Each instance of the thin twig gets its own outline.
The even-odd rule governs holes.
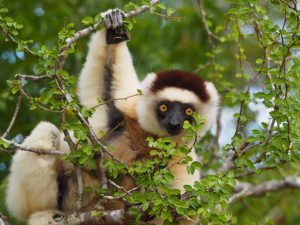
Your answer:
[[[38,81],[46,79],[53,79],[54,75],[41,75],[43,76],[32,75],[16,74],[15,77],[17,79],[22,79],[27,80]]]
[[[163,14],[153,11],[153,15],[154,14],[161,17],[171,20],[178,20],[179,21],[184,19],[184,17],[174,16],[170,16]]]
[[[111,102],[122,100],[129,100],[127,99],[134,97],[142,95],[139,93],[135,94],[125,97],[119,98],[110,99],[106,101],[102,102],[101,102],[98,104],[92,107],[92,109],[96,108],[100,106],[105,105]]]
[[[289,161],[285,160],[279,160],[279,161],[276,165],[272,166],[266,166],[259,168],[258,169],[254,171],[255,170],[248,170],[242,173],[238,174],[235,175],[235,178],[247,177],[248,176],[256,174],[259,171],[265,171],[272,170],[276,168],[277,168],[278,165],[283,165],[287,163]]]
[[[117,184],[113,181],[109,179],[108,178],[108,182],[118,189],[125,193],[126,193],[126,194],[131,196],[132,194],[127,190],[123,187]]]
[[[195,145],[198,141],[198,137],[196,131],[194,134],[194,140],[190,147],[189,148],[188,152],[184,155],[180,157],[174,162],[173,162],[166,167],[168,169],[169,169],[174,166],[178,164],[179,162],[180,164],[180,161],[184,159],[187,155],[188,154],[192,151]]]
[[[218,40],[218,37],[214,35],[212,31],[210,29],[208,25],[206,17],[206,13],[204,9],[204,7],[202,3],[202,0],[196,0],[196,1],[198,8],[199,13],[201,17],[202,21],[204,25],[204,27],[208,36],[208,41],[213,48],[215,47],[212,38],[213,40],[213,38]]]
[[[22,92],[19,93],[21,94],[19,94],[15,110],[13,116],[7,129],[2,136],[2,138],[6,138],[6,137],[9,133],[11,130],[14,124],[16,119],[19,112],[20,107],[22,100],[23,96],[24,96]]]
[[[270,126],[268,130],[268,135],[265,141],[265,144],[268,144],[272,136],[273,130],[276,120],[273,118],[271,122]]]
[[[141,186],[140,184],[139,186],[137,186],[131,189],[126,192],[125,192],[119,196],[111,196],[103,195],[102,198],[109,200],[118,200],[120,199],[125,200],[124,197],[133,192],[134,191],[138,190]]]
[[[266,62],[266,54],[264,54],[263,62],[261,64],[259,69],[255,75],[250,81],[248,85],[247,89],[245,93],[247,96],[250,92],[250,90],[254,82],[262,71],[264,66]],[[237,121],[235,132],[234,136],[238,134],[240,130],[241,117],[243,113],[243,108],[246,101],[242,99],[240,107],[239,114]]]
[[[37,149],[29,148],[27,148],[27,147],[12,141],[8,140],[4,138],[0,137],[0,140],[8,144],[8,148],[3,149],[1,150],[6,152],[13,151],[17,151],[19,150],[24,151],[31,152],[39,154],[58,155],[63,155],[64,153],[58,150],[45,151]]]
[[[76,193],[77,197],[76,202],[76,213],[78,214],[80,211],[82,207],[83,198],[84,188],[84,182],[81,168],[79,164],[77,162],[74,166],[75,168],[75,172],[77,180],[77,189]],[[70,132],[66,129],[63,129],[64,136],[64,140],[67,142],[70,149],[70,151],[74,153],[77,149],[77,145],[72,140]],[[60,118],[62,123],[65,123],[65,111],[63,111]]]
[[[18,44],[18,43],[15,39],[9,32],[4,30],[0,27],[0,32],[6,35],[13,43]],[[24,46],[24,50],[28,53],[33,56],[38,56],[26,46]]]
[[[5,216],[0,213],[0,225],[9,225],[9,224],[7,220],[6,216]]]
[[[79,31],[75,33],[73,37],[66,40],[66,46],[60,51],[61,53],[65,51],[70,48],[71,45],[79,39],[88,35],[91,33],[96,31],[102,25],[102,21],[100,21],[98,22],[92,26]],[[125,14],[125,18],[129,18],[135,16],[144,12],[150,9],[150,7],[160,2],[160,0],[151,0],[149,5],[144,5],[139,8],[135,10],[130,11],[126,13]]]
[[[40,104],[39,102],[35,101],[34,100],[34,104],[39,108],[45,111],[53,113],[61,113],[65,110],[64,109],[60,110],[52,110],[45,107]],[[30,99],[32,98],[28,95],[30,94],[27,94],[22,85],[19,89],[22,94],[28,99]]]

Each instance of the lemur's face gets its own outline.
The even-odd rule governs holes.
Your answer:
[[[168,134],[172,136],[180,134],[183,130],[183,127],[184,121],[189,121],[191,124],[193,121],[193,113],[195,109],[194,105],[190,103],[184,103],[177,101],[173,101],[163,100],[158,103],[156,109],[156,114],[159,124],[166,130]]]
[[[193,74],[176,70],[171,70],[158,73],[149,73],[142,83],[143,94],[139,98],[137,105],[137,118],[141,128],[150,133],[159,137],[171,136],[180,141],[185,132],[184,131],[183,126],[185,119],[193,124],[193,111],[206,119],[205,123],[197,133],[198,136],[203,136],[208,130],[217,114],[218,108],[218,95],[214,85]]]

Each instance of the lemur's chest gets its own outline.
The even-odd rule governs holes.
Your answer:
[[[107,141],[107,144],[111,150],[112,155],[118,159],[124,162],[129,164],[134,162],[134,161],[142,159],[148,157],[149,148],[145,139],[150,135],[141,128],[136,120],[125,116],[125,122],[124,129],[118,136],[114,137]]]

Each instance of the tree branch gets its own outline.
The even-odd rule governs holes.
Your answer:
[[[216,37],[210,29],[207,22],[206,15],[206,11],[205,13],[204,7],[202,3],[202,0],[196,0],[196,2],[200,16],[201,16],[201,19],[204,25],[204,27],[206,31],[208,37],[208,41],[213,48],[215,47],[213,42],[213,38],[217,39],[218,41],[218,37]]]
[[[250,196],[259,196],[264,194],[267,192],[272,192],[279,191],[286,188],[293,188],[300,189],[300,177],[290,176],[280,180],[272,180],[260,183],[255,185],[245,182],[239,182],[234,189],[236,193],[236,194],[232,195],[230,199],[229,198],[229,203],[232,203],[239,200],[239,199]]]
[[[60,52],[62,52],[70,48],[71,44],[75,42],[79,39],[88,35],[95,31],[96,31],[96,29],[102,25],[102,20],[91,26],[89,27],[79,31],[75,33],[73,37],[66,40],[66,44],[65,48]],[[160,2],[160,0],[151,0],[149,5],[144,5],[139,8],[135,10],[130,11],[126,13],[125,12],[125,17],[128,18],[138,15],[150,9],[150,7]]]
[[[8,135],[14,124],[16,119],[19,112],[20,107],[22,100],[22,99],[24,95],[21,91],[20,94],[19,94],[15,110],[12,118],[7,129],[2,136],[2,138],[4,138]]]
[[[1,150],[6,152],[13,151],[17,151],[19,150],[24,151],[31,152],[39,154],[57,155],[61,155],[64,154],[64,153],[58,150],[44,151],[38,149],[28,148],[27,147],[12,141],[10,141],[4,138],[0,137],[0,141],[1,141],[7,144],[8,146],[8,147],[4,149],[5,148],[0,148]]]
[[[9,225],[9,224],[7,220],[6,216],[5,216],[0,213],[0,225]]]
[[[64,225],[69,224],[73,225],[86,224],[90,224],[88,225],[95,224],[99,225],[102,224],[107,224],[111,225],[116,224],[122,224],[125,222],[134,221],[135,217],[135,215],[131,214],[128,212],[122,209],[118,210],[106,211],[93,211],[83,212],[78,215],[72,214],[68,216],[65,216],[56,220],[57,224],[58,225]]]
[[[23,79],[27,80],[38,81],[46,79],[53,79],[54,75],[41,75],[43,76],[32,75],[16,74],[15,77],[17,79]]]

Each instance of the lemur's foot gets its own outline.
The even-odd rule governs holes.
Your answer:
[[[47,122],[40,122],[34,129],[31,133],[25,140],[23,144],[27,147],[30,148],[38,150],[47,152],[52,150],[56,150],[59,148],[60,144],[60,132],[56,126],[51,123]]]
[[[54,211],[50,210],[48,211],[43,211],[37,212],[31,215],[28,221],[28,224],[31,225],[54,225],[61,224],[61,223],[63,220],[64,215],[61,213],[57,211]]]
[[[114,44],[119,43],[123,41],[129,40],[129,35],[127,31],[124,26],[124,22],[123,20],[125,16],[124,12],[122,10],[118,9],[111,9],[101,14],[103,18],[103,23],[107,30],[107,33],[106,38],[107,44]]]
[[[123,26],[123,19],[125,15],[123,11],[119,9],[115,8],[117,9],[110,9],[102,14],[104,26],[108,29],[116,29],[122,26]]]

